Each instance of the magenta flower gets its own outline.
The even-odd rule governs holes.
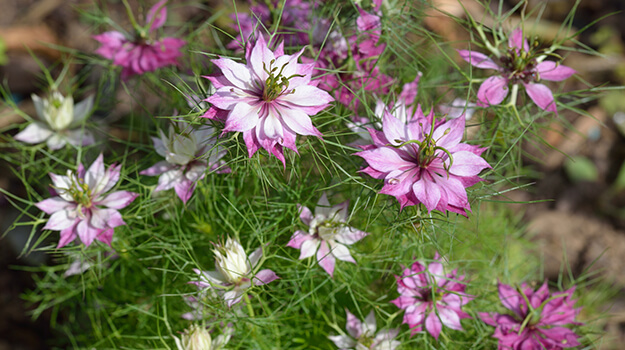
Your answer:
[[[267,284],[279,278],[271,269],[265,269],[255,272],[263,255],[262,248],[258,248],[248,257],[243,248],[239,242],[228,237],[225,244],[216,244],[214,250],[216,271],[202,271],[194,268],[194,272],[198,274],[201,279],[197,282],[190,282],[202,289],[214,289],[218,294],[222,296],[228,306],[231,307],[235,304],[241,301],[243,294],[253,285],[262,285]]]
[[[348,262],[357,263],[351,255],[347,246],[352,244],[364,238],[369,233],[347,226],[349,200],[335,206],[331,207],[325,192],[318,201],[314,216],[310,210],[306,207],[298,205],[300,212],[300,218],[303,223],[309,226],[308,232],[299,230],[294,233],[286,246],[301,250],[299,260],[304,259],[316,254],[319,265],[332,277],[337,259]]]
[[[302,52],[292,55],[285,55],[281,44],[273,53],[261,35],[252,49],[250,45],[246,51],[246,65],[224,58],[211,61],[221,70],[223,75],[208,77],[217,91],[205,100],[218,109],[228,111],[223,132],[241,131],[250,157],[261,147],[278,158],[286,167],[283,151],[283,146],[298,152],[295,143],[296,135],[308,135],[321,136],[320,132],[313,126],[310,117],[327,107],[333,100],[329,94],[316,87],[316,83],[311,82],[311,75],[314,64],[298,64],[297,61]]]
[[[346,328],[349,335],[345,335],[329,336],[328,338],[333,341],[340,350],[348,350],[352,349],[361,350],[395,350],[401,343],[395,339],[399,333],[399,329],[383,330],[376,333],[377,328],[376,323],[375,314],[373,310],[369,313],[363,323],[346,309],[347,319]]]
[[[506,308],[512,311],[512,315],[485,312],[479,313],[482,320],[489,325],[496,327],[493,337],[499,340],[499,349],[515,350],[534,349],[542,349],[555,350],[579,346],[578,335],[571,330],[563,326],[569,324],[580,325],[575,320],[576,315],[580,312],[581,308],[573,308],[576,301],[572,299],[575,288],[559,293],[550,294],[546,282],[536,291],[524,283],[518,288],[499,283],[498,287],[500,300]]]
[[[461,57],[475,67],[483,69],[493,69],[498,71],[498,75],[489,78],[483,82],[478,91],[478,105],[484,107],[500,104],[508,94],[508,88],[511,84],[514,88],[521,83],[530,97],[541,109],[557,113],[557,108],[551,91],[546,85],[538,83],[542,80],[553,81],[563,81],[571,76],[576,72],[571,68],[552,61],[542,61],[545,57],[532,49],[524,37],[521,29],[515,29],[509,38],[508,43],[509,47],[506,54],[497,56],[498,64],[482,53],[466,50],[457,50]]]
[[[54,150],[60,149],[69,143],[74,146],[86,146],[95,143],[93,135],[90,131],[86,130],[83,131],[80,125],[84,121],[91,111],[93,107],[93,95],[75,105],[72,96],[65,97],[57,91],[53,91],[48,98],[42,99],[34,94],[31,95],[37,114],[39,120],[32,123],[19,133],[14,136],[16,140],[31,144],[38,144],[45,141],[49,149]]]
[[[76,174],[68,170],[66,176],[50,174],[54,188],[58,195],[35,204],[38,208],[51,216],[44,228],[48,230],[60,231],[60,239],[57,248],[61,248],[78,237],[87,247],[96,239],[110,245],[112,241],[114,228],[126,224],[118,210],[124,208],[136,198],[139,194],[126,191],[118,191],[107,194],[118,182],[120,175],[120,165],[111,165],[106,171],[101,153],[85,173],[84,167],[80,163]]]
[[[410,121],[406,116],[399,119],[393,116],[386,109],[383,120],[383,131],[369,130],[374,145],[360,146],[365,150],[354,154],[365,159],[369,166],[361,171],[377,179],[384,179],[384,185],[380,193],[396,196],[402,208],[408,205],[424,204],[429,213],[433,210],[448,211],[466,215],[465,209],[470,211],[466,188],[482,180],[478,175],[482,170],[491,167],[479,156],[486,149],[460,142],[463,135],[465,123],[464,117],[444,122],[435,122],[433,111],[425,118],[419,106]],[[408,119],[407,123],[401,122]]]
[[[154,71],[159,68],[171,65],[178,65],[178,59],[182,54],[180,49],[186,44],[184,40],[168,37],[156,40],[149,37],[156,29],[163,27],[167,17],[166,0],[161,0],[148,11],[146,18],[146,28],[135,27],[135,35],[131,37],[125,35],[117,31],[110,31],[92,37],[103,45],[94,52],[108,59],[113,60],[113,65],[122,67],[121,78],[125,80],[132,76]]]
[[[405,311],[403,321],[410,326],[412,335],[422,331],[424,324],[426,329],[437,341],[443,325],[456,330],[462,330],[460,320],[471,316],[461,310],[462,306],[471,301],[474,297],[465,293],[466,284],[462,283],[465,275],[458,275],[456,270],[446,274],[438,253],[435,254],[434,261],[426,266],[420,262],[414,262],[410,268],[405,268],[401,276],[396,276],[400,297],[390,302]]]
[[[170,125],[168,137],[160,130],[160,138],[153,137],[154,148],[159,155],[165,157],[166,161],[161,161],[149,168],[139,173],[143,175],[153,176],[160,175],[159,180],[154,192],[159,192],[173,188],[180,199],[185,203],[190,199],[198,181],[204,178],[207,169],[220,173],[227,173],[231,171],[221,159],[227,151],[216,145],[213,128],[205,126],[196,129],[189,125],[180,122]]]

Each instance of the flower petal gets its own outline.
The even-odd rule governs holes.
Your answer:
[[[532,83],[524,84],[527,93],[537,106],[544,110],[553,112],[557,114],[557,109],[551,90],[546,86],[542,84]]]
[[[478,68],[485,69],[492,69],[499,70],[500,68],[494,61],[484,54],[477,52],[469,50],[456,50],[459,54],[465,61]]]
[[[492,76],[482,83],[478,91],[478,106],[486,107],[492,105],[497,105],[501,103],[508,94],[508,82],[505,78],[498,76]]]
[[[52,131],[43,124],[38,122],[33,122],[20,132],[16,134],[14,138],[19,141],[31,144],[37,144],[42,142],[46,140],[53,135],[53,131]]]
[[[320,266],[333,278],[333,274],[335,266],[335,258],[330,252],[329,246],[326,241],[321,241],[319,249],[317,252],[317,259]]]
[[[550,61],[543,61],[536,66],[536,70],[539,74],[539,78],[541,79],[553,81],[561,81],[567,79],[577,72],[573,69],[566,66],[557,64],[556,62]]]
[[[254,284],[258,286],[261,285],[267,284],[279,278],[272,270],[268,269],[265,269],[260,271],[254,276],[253,281],[254,279]]]
[[[110,194],[102,200],[96,203],[99,205],[103,205],[109,208],[116,209],[122,209],[128,205],[136,199],[140,195],[137,193],[126,191],[118,191]]]

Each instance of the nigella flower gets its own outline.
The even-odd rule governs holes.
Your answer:
[[[190,282],[202,289],[212,288],[221,295],[229,307],[241,301],[243,294],[253,285],[263,285],[271,282],[279,278],[271,269],[265,269],[255,272],[263,253],[261,248],[257,249],[248,257],[243,248],[239,242],[228,237],[225,244],[215,244],[214,254],[216,271],[202,271],[198,269],[193,269],[200,276],[200,281],[196,282]]]
[[[348,350],[352,349],[361,350],[395,350],[401,343],[395,339],[399,333],[399,329],[384,330],[376,333],[377,328],[376,323],[375,314],[373,310],[369,313],[363,323],[346,309],[347,319],[346,328],[349,335],[345,335],[329,336],[328,338],[333,341],[340,350]]]
[[[383,131],[368,129],[374,144],[361,147],[365,150],[354,154],[365,159],[369,166],[361,171],[377,179],[384,179],[384,185],[380,193],[396,196],[402,208],[408,205],[424,204],[428,212],[435,210],[444,211],[446,210],[466,215],[465,210],[470,210],[466,188],[482,180],[478,175],[483,169],[491,167],[479,155],[486,149],[460,142],[463,135],[465,124],[464,118],[459,118],[444,122],[436,122],[432,111],[426,118],[418,107],[414,116],[405,123],[385,111],[383,121]]]
[[[139,27],[135,28],[135,34],[131,36],[115,31],[110,31],[92,37],[103,45],[94,52],[108,59],[113,60],[113,65],[122,67],[121,78],[125,80],[132,76],[154,71],[159,68],[171,65],[179,65],[177,60],[182,54],[180,49],[187,43],[183,40],[171,37],[166,37],[156,40],[150,38],[150,34],[164,25],[167,17],[166,0],[161,0],[148,11],[146,18],[146,28]]]
[[[42,99],[34,94],[31,95],[38,117],[42,121],[36,121],[32,123],[16,135],[14,139],[31,144],[38,144],[45,141],[51,150],[56,150],[62,148],[68,143],[75,146],[86,146],[94,143],[94,138],[90,131],[86,130],[83,131],[80,125],[89,114],[93,106],[93,95],[75,105],[72,96],[65,97],[57,91],[53,91],[49,97]]]
[[[153,176],[160,175],[159,180],[154,192],[164,191],[173,188],[180,199],[185,203],[189,200],[195,189],[197,182],[204,178],[207,169],[220,173],[226,173],[231,171],[221,159],[227,151],[215,145],[214,129],[206,125],[196,128],[181,122],[170,124],[169,135],[165,135],[161,129],[159,138],[153,137],[154,148],[159,155],[165,157],[166,161],[161,161],[149,168],[139,173],[143,175]]]
[[[261,147],[277,157],[286,167],[283,152],[283,146],[297,151],[295,143],[296,135],[308,135],[321,136],[320,132],[313,126],[309,116],[313,115],[326,108],[333,99],[328,93],[316,87],[316,83],[311,82],[311,75],[314,64],[298,64],[297,61],[303,50],[293,55],[285,55],[281,44],[273,53],[268,47],[263,37],[259,36],[253,48],[249,45],[246,51],[246,64],[237,63],[230,59],[222,58],[212,61],[221,71],[223,75],[208,77],[217,90],[214,94],[206,99],[218,109],[228,111],[223,132],[237,131],[242,132],[250,158]]]
[[[218,350],[223,348],[229,341],[233,332],[232,327],[224,327],[222,334],[219,335],[213,339],[208,329],[195,323],[191,327],[181,334],[180,338],[174,337],[175,344],[178,350]]]
[[[96,239],[110,245],[115,227],[121,226],[126,224],[118,210],[124,208],[136,198],[139,194],[126,191],[118,191],[107,194],[118,182],[120,174],[120,165],[112,165],[105,170],[102,153],[86,171],[80,163],[77,172],[68,171],[66,176],[50,174],[54,188],[58,195],[35,204],[38,208],[51,216],[44,228],[49,230],[60,231],[60,240],[57,247],[62,247],[78,237],[87,247]]]
[[[466,50],[457,50],[461,57],[475,67],[483,69],[495,69],[499,74],[486,79],[478,89],[478,105],[483,107],[500,104],[508,94],[508,88],[511,84],[515,89],[520,83],[524,86],[527,93],[537,106],[544,110],[551,111],[557,114],[557,108],[551,90],[545,85],[540,83],[541,80],[554,81],[563,81],[571,76],[576,72],[571,68],[552,61],[543,61],[544,55],[535,51],[535,46],[531,47],[524,38],[522,29],[516,29],[509,38],[507,53],[497,57],[499,64],[482,53]]]
[[[489,325],[496,327],[493,337],[499,339],[499,349],[519,350],[530,349],[547,349],[554,350],[579,346],[578,335],[571,330],[563,326],[570,324],[577,325],[582,324],[574,320],[582,308],[573,308],[576,301],[572,299],[575,288],[574,287],[566,291],[550,294],[546,282],[536,291],[524,283],[518,288],[498,283],[499,296],[503,305],[512,312],[513,315],[493,313],[479,313],[482,320]]]
[[[369,233],[358,230],[347,225],[349,200],[330,208],[330,204],[325,193],[319,199],[314,215],[306,206],[299,206],[300,214],[300,218],[303,223],[309,226],[308,232],[299,230],[294,233],[287,245],[287,246],[301,250],[299,260],[304,259],[316,254],[317,260],[320,266],[332,277],[337,259],[348,262],[357,263],[351,255],[347,246],[352,244],[364,238]]]
[[[449,273],[445,273],[443,265],[440,261],[440,255],[436,253],[434,261],[426,265],[420,262],[414,262],[410,268],[405,268],[401,277],[396,275],[400,297],[390,302],[405,311],[403,321],[410,326],[412,335],[422,331],[424,324],[426,329],[434,338],[438,339],[443,325],[456,330],[462,330],[460,320],[464,318],[471,318],[468,314],[461,310],[462,306],[472,300],[474,297],[465,293],[466,284],[462,283],[465,276],[457,274],[457,269]]]

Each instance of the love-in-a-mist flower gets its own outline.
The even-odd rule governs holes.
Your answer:
[[[518,288],[500,283],[498,285],[499,296],[502,303],[513,314],[486,313],[486,312],[479,313],[482,320],[489,325],[496,327],[493,336],[499,340],[499,349],[513,350],[540,349],[556,350],[566,348],[576,347],[580,345],[579,336],[570,329],[563,326],[582,324],[574,320],[582,308],[574,308],[576,300],[572,299],[575,287],[563,292],[550,293],[546,282],[536,291],[524,283]]]
[[[232,333],[232,327],[224,327],[223,332],[216,337],[212,339],[210,331],[205,327],[194,323],[190,328],[185,330],[181,335],[180,338],[174,337],[175,342],[178,350],[218,350],[223,348],[230,340]]]
[[[401,276],[396,276],[400,297],[390,302],[405,311],[403,321],[410,327],[412,335],[423,330],[423,326],[434,338],[438,339],[443,325],[456,330],[462,330],[460,320],[471,317],[462,310],[462,306],[472,300],[474,297],[465,293],[466,285],[462,282],[466,276],[458,274],[456,269],[447,274],[437,252],[433,260],[427,265],[418,261],[414,262],[410,268],[405,268]]]
[[[282,44],[273,53],[268,47],[263,37],[260,35],[252,49],[251,44],[247,48],[245,65],[226,58],[211,60],[221,71],[223,75],[208,77],[217,91],[205,100],[216,108],[228,111],[223,132],[238,131],[242,133],[250,158],[261,147],[278,158],[285,165],[283,147],[289,148],[297,152],[295,141],[297,135],[308,135],[321,136],[320,132],[313,126],[310,116],[316,114],[327,107],[334,100],[328,93],[316,87],[317,83],[310,80],[314,64],[298,64],[297,61],[303,50],[293,55],[285,55]]]
[[[408,205],[424,204],[428,212],[434,210],[455,212],[464,215],[470,207],[465,189],[482,180],[478,175],[482,170],[490,167],[480,155],[486,149],[460,142],[466,125],[463,117],[444,122],[435,120],[433,111],[425,118],[419,106],[410,121],[406,116],[402,118],[405,122],[395,117],[385,110],[383,120],[383,131],[368,129],[373,141],[372,145],[361,146],[364,150],[355,154],[365,159],[369,166],[361,171],[377,179],[384,179],[384,185],[379,193],[392,195],[396,197],[402,208]]]
[[[166,0],[162,0],[155,4],[148,12],[146,16],[146,24],[143,28],[135,24],[134,34],[126,34],[116,31],[110,31],[92,37],[103,45],[94,52],[113,61],[113,65],[122,67],[121,78],[125,80],[134,75],[140,75],[146,72],[154,71],[159,68],[171,65],[178,65],[178,58],[182,55],[181,48],[187,43],[183,40],[171,37],[166,37],[159,39],[153,39],[154,31],[163,26],[167,17]]]
[[[271,269],[265,269],[255,272],[263,254],[261,246],[248,256],[242,246],[237,240],[228,237],[225,244],[215,244],[215,248],[213,252],[215,256],[215,271],[202,271],[198,269],[193,269],[199,276],[199,281],[195,282],[190,282],[201,289],[212,288],[221,296],[229,307],[241,301],[243,294],[253,285],[263,285],[271,282],[279,278]]]
[[[313,215],[309,208],[299,205],[300,214],[300,218],[303,223],[309,226],[308,231],[299,230],[294,233],[287,245],[287,246],[301,250],[299,260],[313,256],[316,252],[316,257],[319,265],[332,277],[337,259],[353,263],[356,263],[347,246],[352,244],[364,238],[368,233],[354,228],[347,225],[349,200],[331,207],[325,193],[319,199]]]
[[[106,170],[101,153],[87,171],[80,163],[76,172],[68,171],[66,176],[49,173],[54,189],[58,195],[42,201],[35,204],[38,208],[51,216],[44,228],[53,231],[60,231],[60,240],[57,247],[62,247],[78,237],[87,247],[96,239],[110,245],[112,241],[114,228],[126,224],[118,210],[124,208],[136,198],[139,194],[127,191],[119,191],[108,193],[119,181],[121,165],[112,165]]]
[[[395,339],[399,333],[398,329],[383,330],[376,333],[377,329],[375,315],[373,310],[369,313],[364,322],[362,322],[355,316],[346,309],[347,319],[346,328],[349,335],[345,335],[329,336],[328,338],[333,341],[340,350],[395,350],[401,343]]]
[[[553,61],[545,61],[546,54],[538,50],[536,45],[530,46],[528,42],[524,37],[522,29],[515,29],[508,40],[508,48],[505,53],[496,52],[498,63],[484,54],[469,50],[457,50],[461,57],[476,68],[497,70],[498,74],[487,79],[482,83],[478,91],[478,105],[483,107],[500,104],[508,94],[510,85],[513,89],[513,94],[516,94],[519,84],[523,85],[527,93],[534,103],[541,109],[557,113],[557,107],[550,89],[546,85],[539,83],[543,80],[552,81],[561,81],[567,79],[575,73],[573,69]],[[516,95],[511,98],[516,99]]]
[[[149,168],[139,173],[143,175],[153,176],[160,175],[159,180],[154,192],[164,191],[173,188],[180,199],[185,203],[190,199],[199,180],[203,179],[207,170],[219,173],[226,173],[231,171],[220,159],[225,155],[226,150],[216,145],[216,139],[213,128],[209,126],[202,126],[197,128],[182,122],[171,123],[168,136],[160,130],[160,138],[152,137],[155,149],[158,154],[165,157],[166,161],[161,161]]]
[[[72,96],[63,96],[59,91],[53,91],[49,97],[42,99],[38,96],[34,94],[31,95],[38,117],[39,121],[35,121],[27,126],[24,130],[15,135],[15,139],[24,142],[31,144],[38,144],[45,141],[48,147],[52,150],[56,150],[63,147],[68,143],[75,146],[86,146],[94,143],[94,138],[91,132],[82,128],[81,124],[89,114],[93,107],[93,95],[75,105]]]

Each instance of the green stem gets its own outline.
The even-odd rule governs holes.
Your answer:
[[[254,317],[254,313],[252,305],[251,305],[249,297],[247,291],[244,295],[244,301],[245,301],[248,312],[248,315],[253,318]]]

